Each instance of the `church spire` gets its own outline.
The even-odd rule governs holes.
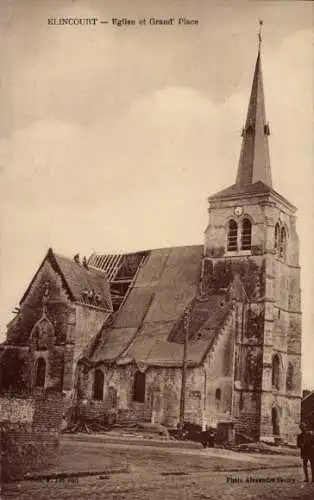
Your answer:
[[[250,185],[260,180],[271,188],[272,185],[268,138],[270,133],[269,126],[266,120],[264,95],[262,74],[261,61],[261,44],[262,40],[261,31],[262,21],[259,21],[260,28],[258,35],[258,54],[254,74],[250,99],[245,126],[242,131],[242,144],[236,180],[236,184],[241,186]]]

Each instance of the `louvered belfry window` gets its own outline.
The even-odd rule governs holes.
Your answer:
[[[227,246],[228,251],[237,251],[238,247],[237,238],[238,240],[238,228],[237,224],[234,220],[230,220],[229,222],[228,229],[228,248]]]
[[[244,219],[242,225],[241,245],[241,250],[250,250],[251,248],[251,243],[252,227],[251,223],[249,219]]]

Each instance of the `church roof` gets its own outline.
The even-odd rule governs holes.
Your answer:
[[[94,269],[87,269],[82,265],[67,257],[54,253],[52,249],[49,249],[43,261],[21,300],[21,304],[27,295],[38,273],[46,261],[48,260],[57,273],[61,276],[63,283],[69,294],[72,300],[83,303],[83,291],[92,291],[99,296],[99,303],[96,307],[110,311],[112,310],[112,307],[110,293],[110,285],[104,273]]]
[[[148,257],[139,271],[128,295],[109,326],[105,325],[102,334],[89,358],[92,363],[113,362],[120,364],[134,363],[157,366],[182,366],[184,332],[183,317],[187,306],[191,307],[189,333],[188,362],[194,364],[200,363],[214,342],[219,328],[230,311],[231,301],[226,298],[228,292],[219,290],[204,299],[198,298],[199,283],[203,245],[159,249],[150,251]]]

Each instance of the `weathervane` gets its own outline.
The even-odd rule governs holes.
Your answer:
[[[258,35],[259,47],[259,51],[261,47],[262,37],[262,32],[263,20],[259,20],[259,30]]]

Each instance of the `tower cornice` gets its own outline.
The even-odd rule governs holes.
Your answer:
[[[259,204],[263,203],[268,204],[270,203],[279,204],[293,214],[297,212],[297,207],[288,201],[288,200],[273,189],[263,184],[259,186],[258,185],[263,183],[256,183],[256,185],[247,186],[243,189],[238,189],[238,185],[234,185],[207,198],[211,207],[214,207],[216,203],[230,201],[234,203],[239,202],[246,201],[246,203],[251,203],[255,198]]]

